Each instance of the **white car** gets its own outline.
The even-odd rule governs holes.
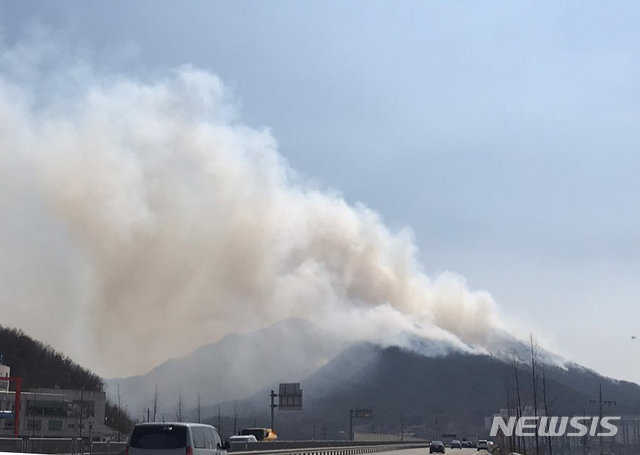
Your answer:
[[[478,440],[476,448],[478,451],[483,450],[484,450],[488,451],[489,447],[488,441],[486,440],[481,440],[483,439],[479,440]]]
[[[253,435],[233,435],[228,438],[228,442],[231,443],[245,443],[258,442],[255,436]]]
[[[136,424],[132,432],[127,448],[127,455],[228,455],[222,445],[222,441],[216,429],[210,425],[180,422],[173,422],[169,423],[148,423]]]

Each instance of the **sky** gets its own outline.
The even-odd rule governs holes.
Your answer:
[[[637,175],[640,170],[639,33],[640,6],[632,2],[611,2],[329,1],[222,2],[218,1],[52,2],[27,0],[19,2],[0,1],[0,33],[3,49],[32,48],[55,42],[62,61],[83,59],[96,75],[113,74],[149,81],[184,65],[216,75],[225,86],[245,126],[270,133],[283,160],[306,185],[337,195],[353,207],[361,204],[375,211],[392,232],[410,228],[420,264],[429,276],[451,271],[464,278],[469,289],[489,292],[502,319],[525,339],[530,332],[551,350],[612,377],[640,381],[640,344],[631,337],[640,334],[635,316],[640,305],[640,186]],[[34,80],[47,87],[46,67]],[[49,329],[41,337],[59,347]]]

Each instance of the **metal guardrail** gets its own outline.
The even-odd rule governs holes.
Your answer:
[[[375,453],[397,450],[428,447],[428,442],[417,443],[413,442],[385,441],[275,441],[273,442],[239,443],[233,443],[229,451],[234,455],[353,455]],[[0,452],[46,454],[122,455],[128,443],[124,442],[93,442],[90,447],[80,447],[80,441],[69,438],[0,438]]]
[[[272,455],[351,455],[382,452],[387,451],[428,447],[428,442],[418,443],[414,442],[408,443],[395,442],[347,441],[328,441],[320,443],[317,441],[276,441],[264,443],[234,443],[229,451],[236,455],[255,455],[259,454]],[[242,450],[238,450],[235,446],[237,444],[242,446]]]

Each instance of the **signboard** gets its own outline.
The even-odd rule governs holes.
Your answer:
[[[363,419],[372,418],[373,416],[373,410],[371,409],[355,409],[354,416],[356,418],[365,418]]]
[[[280,383],[278,397],[279,398],[278,407],[281,410],[302,410],[302,391],[300,387],[300,383]]]

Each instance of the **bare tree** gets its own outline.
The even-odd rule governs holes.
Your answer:
[[[153,421],[156,422],[157,413],[158,399],[158,388],[156,383],[155,388],[154,396],[153,411]]]
[[[550,413],[549,408],[547,393],[546,369],[544,361],[542,364],[542,379],[543,397],[544,411],[546,416],[548,417]],[[548,450],[548,455],[553,455],[551,436],[547,436]]]
[[[181,393],[180,391],[178,398],[178,405],[176,415],[178,423],[182,421],[182,398]]]
[[[234,418],[233,429],[233,433],[234,435],[237,434],[237,405],[235,405],[234,408]]]
[[[197,396],[197,413],[196,418],[197,416],[197,422],[200,423],[201,421],[201,405],[200,394],[198,391]]]
[[[533,336],[531,333],[530,337],[531,357],[531,367],[533,399],[534,416],[537,421],[538,414],[537,391],[537,375],[536,371],[537,361],[537,357],[534,348],[534,343]],[[535,441],[536,455],[540,455],[539,446],[539,431],[536,425],[535,436]]]
[[[515,383],[516,389],[516,415],[518,422],[522,416],[522,404],[520,391],[518,370],[516,362],[516,358],[514,354],[513,366],[514,368]],[[521,451],[526,454],[526,440],[522,437],[516,437],[516,449],[519,453]]]
[[[119,417],[121,414],[121,399],[119,383],[117,385],[117,411]],[[117,441],[120,442],[121,433],[120,431],[119,424],[118,426]]]

